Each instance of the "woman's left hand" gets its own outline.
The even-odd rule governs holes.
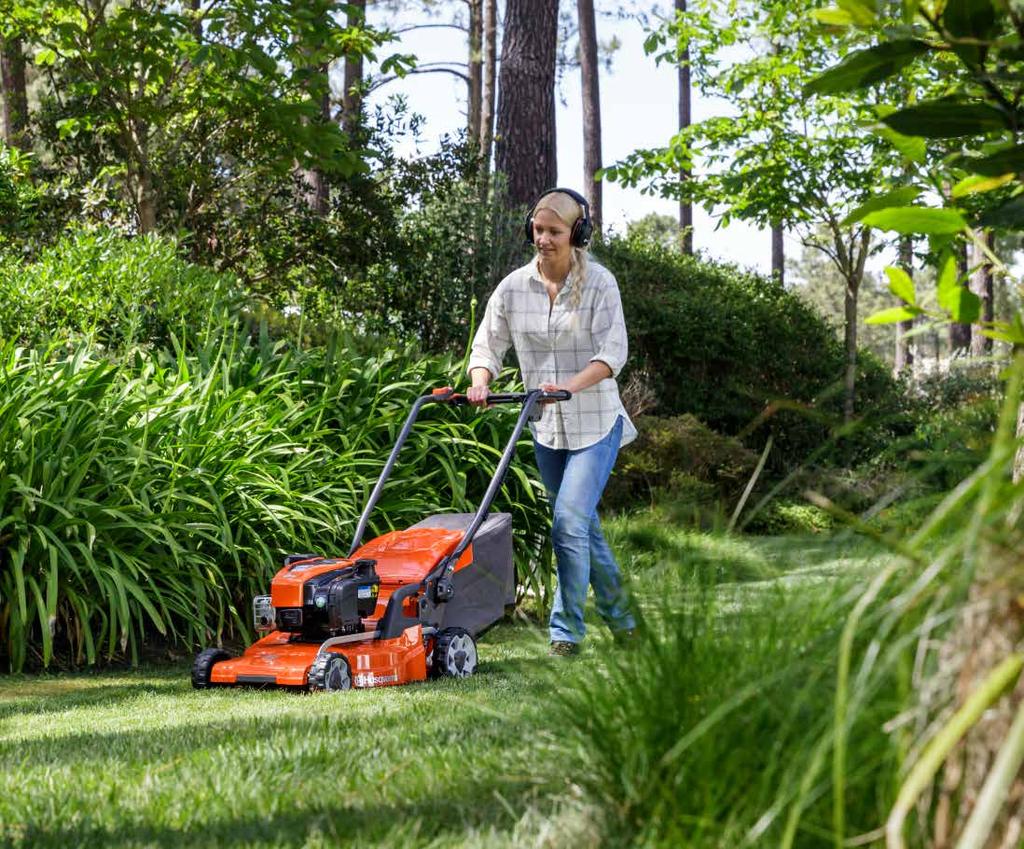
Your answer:
[[[551,383],[540,383],[538,388],[547,393],[559,391],[571,391],[567,387],[558,385]],[[541,400],[540,403],[547,404],[554,403],[554,399],[549,399],[545,400]]]

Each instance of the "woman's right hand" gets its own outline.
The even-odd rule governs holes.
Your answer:
[[[470,404],[478,406],[487,406],[487,399],[489,395],[489,389],[487,385],[481,386],[472,386],[466,391],[466,396]]]

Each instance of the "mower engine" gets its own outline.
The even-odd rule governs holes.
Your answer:
[[[301,582],[301,606],[274,606],[271,595],[254,598],[254,623],[257,630],[263,631],[276,629],[283,632],[298,633],[310,639],[359,633],[364,630],[362,619],[374,613],[379,593],[380,579],[376,571],[376,560],[360,559],[353,564],[324,570],[324,561],[303,563],[286,568],[290,583],[300,578],[302,572],[309,571],[309,577]]]

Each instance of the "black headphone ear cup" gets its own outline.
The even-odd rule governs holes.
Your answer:
[[[574,224],[571,234],[571,243],[578,248],[583,248],[588,245],[592,234],[592,225],[588,218],[579,218]]]
[[[534,244],[533,223],[533,216],[531,211],[526,220],[525,227],[525,235],[526,243],[531,245]]]

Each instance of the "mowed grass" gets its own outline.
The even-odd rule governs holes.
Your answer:
[[[564,693],[600,673],[603,656],[615,650],[597,620],[583,657],[575,662],[547,659],[545,630],[525,623],[502,624],[481,639],[481,667],[474,678],[332,695],[250,690],[193,692],[185,665],[131,671],[0,678],[0,845],[13,847],[146,846],[302,847],[371,845],[497,847],[540,846],[607,846],[599,810],[578,788],[583,754],[566,744],[558,718]],[[780,580],[789,592],[814,576],[872,570],[879,552],[849,540],[729,538],[662,528],[661,544],[643,547],[635,533],[644,521],[637,518],[610,521],[607,528],[651,623],[657,621],[669,589],[676,599],[697,572],[711,570],[731,608],[777,597]]]

